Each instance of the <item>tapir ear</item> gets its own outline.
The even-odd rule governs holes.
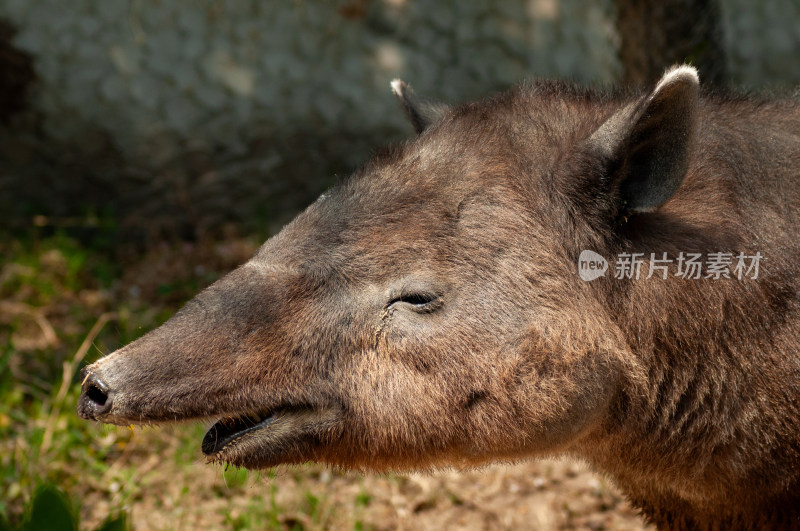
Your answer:
[[[418,97],[408,84],[399,79],[396,79],[391,82],[391,89],[402,105],[417,134],[419,134],[432,124],[441,119],[444,114],[448,111],[449,106],[445,104],[431,100]]]
[[[607,177],[610,190],[617,193],[621,202],[619,210],[623,213],[640,213],[653,211],[670,199],[680,186],[686,174],[697,120],[699,80],[696,69],[689,66],[677,66],[667,71],[650,94],[638,101],[625,107],[614,114],[591,135],[589,142],[591,149],[600,154],[607,162],[608,173]]]

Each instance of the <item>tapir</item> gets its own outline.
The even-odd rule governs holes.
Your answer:
[[[417,134],[413,139],[383,151],[324,194],[260,248],[250,260],[200,293],[163,325],[85,368],[78,408],[81,417],[124,426],[198,419],[215,421],[201,444],[208,459],[253,469],[310,461],[364,471],[422,471],[556,455],[574,456],[612,479],[649,521],[668,529],[800,528],[800,103],[797,99],[706,93],[693,66],[669,68],[657,83],[642,90],[596,90],[556,81],[531,82],[474,103],[451,106],[417,96],[402,80],[391,84]]]

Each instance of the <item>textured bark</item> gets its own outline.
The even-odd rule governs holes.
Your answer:
[[[623,81],[627,84],[644,85],[659,79],[667,67],[678,63],[690,63],[698,69],[704,85],[725,86],[729,79],[719,6],[715,0],[671,0],[655,1],[641,0],[617,0],[617,26],[621,40],[620,57],[623,67]]]

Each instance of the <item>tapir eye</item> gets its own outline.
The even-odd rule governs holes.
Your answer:
[[[412,310],[422,313],[426,313],[434,311],[441,306],[441,297],[434,292],[426,291],[404,291],[390,299],[386,307],[389,308],[401,304],[408,304]]]

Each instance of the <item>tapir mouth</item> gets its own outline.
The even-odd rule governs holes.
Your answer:
[[[216,419],[214,423],[204,436],[201,446],[202,453],[212,462],[227,463],[252,469],[269,467],[287,463],[299,463],[318,458],[340,434],[345,409],[342,404],[329,398],[313,397],[313,401],[286,402],[279,398],[270,399],[268,403],[254,404],[239,409],[228,399],[217,405],[205,400],[173,403],[168,412],[151,407],[154,401],[142,395],[126,394],[110,387],[97,372],[88,370],[84,379],[82,392],[78,405],[78,414],[84,418],[118,425],[170,423],[182,421]]]

